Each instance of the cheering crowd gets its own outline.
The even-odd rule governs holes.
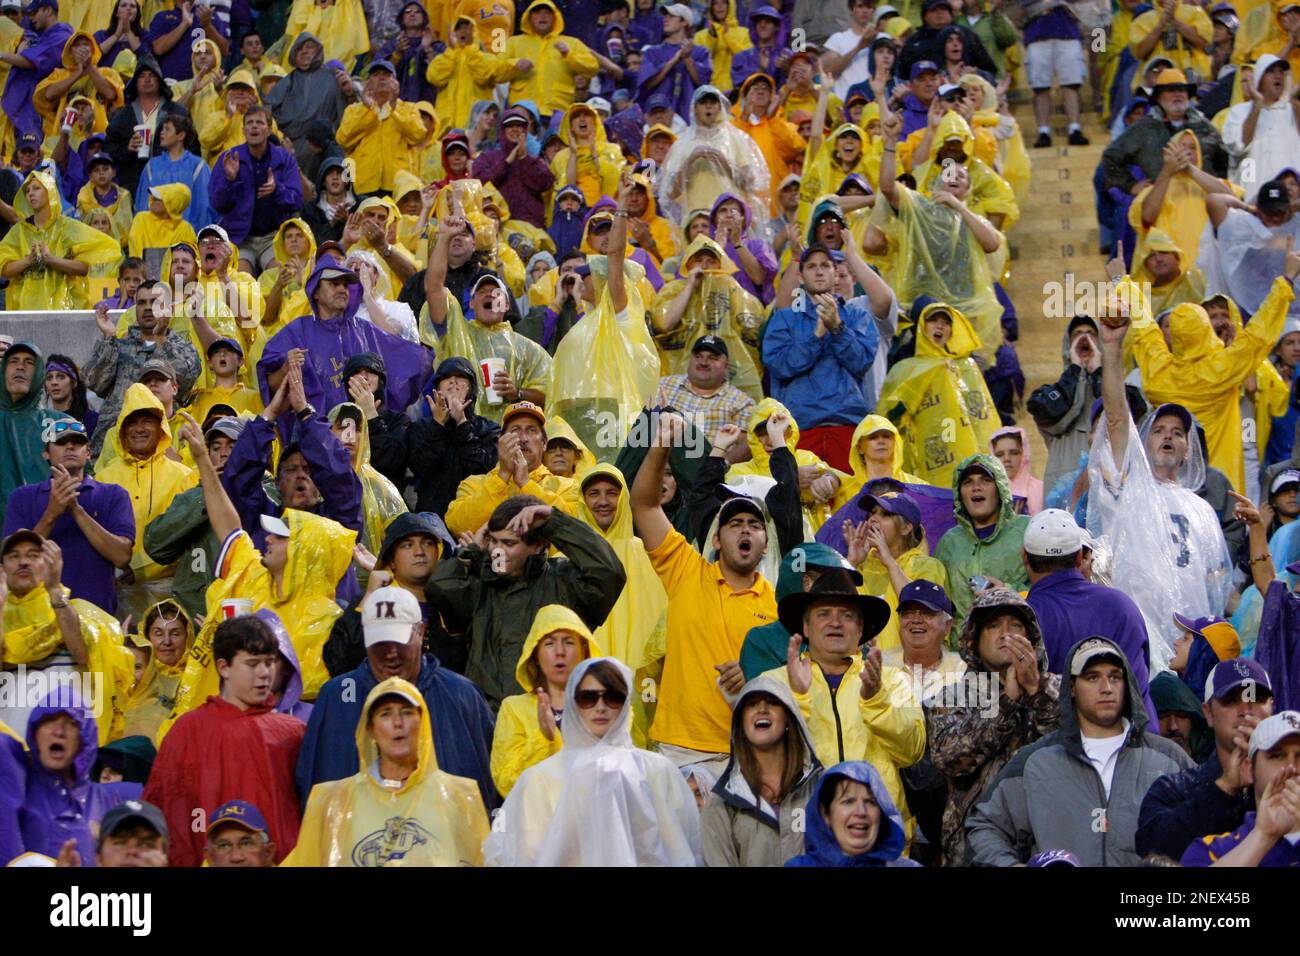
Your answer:
[[[1300,861],[1300,514],[1299,277],[1300,6],[1040,0],[770,0],[432,0],[0,0],[0,265],[5,309],[94,324],[79,356],[0,336],[0,604],[0,860],[14,866],[708,865],[713,866],[1296,866]],[[1053,147],[1053,98],[1066,112],[1064,147],[1087,147],[1080,111],[1102,110],[1112,135],[1093,180],[1108,276],[1083,310],[1011,301],[1009,238],[1029,197],[1032,149]],[[1062,331],[1061,375],[1028,394],[1016,351],[1018,306]],[[1031,98],[1038,130],[1021,131],[1008,103]]]

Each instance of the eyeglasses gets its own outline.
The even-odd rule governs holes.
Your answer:
[[[575,693],[574,698],[575,702],[580,709],[587,710],[592,709],[598,702],[603,700],[610,709],[619,709],[626,703],[626,695],[616,690],[606,689],[604,690],[580,690]]]

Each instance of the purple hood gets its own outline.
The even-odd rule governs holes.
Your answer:
[[[739,203],[743,211],[744,233],[748,235],[751,225],[752,218],[749,205],[741,196],[729,192],[720,194],[710,210],[710,236],[716,239],[716,215],[719,208],[726,201],[733,200]]]
[[[322,272],[328,269],[344,270],[344,266],[331,255],[325,254],[317,259],[315,267],[305,287],[305,292],[314,317],[320,322],[328,327],[342,323],[351,322],[359,309],[363,296],[363,291],[360,282],[352,283],[349,290],[349,299],[347,309],[342,317],[333,319],[321,319],[316,311],[315,292],[320,281]]]
[[[255,615],[266,623],[275,635],[279,652],[289,663],[291,670],[282,694],[275,706],[275,711],[297,717],[305,722],[311,713],[312,705],[302,701],[303,684],[300,663],[287,630],[278,615],[273,611],[264,608],[257,611]]]

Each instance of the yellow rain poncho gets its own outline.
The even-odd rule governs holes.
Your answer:
[[[613,196],[617,194],[620,172],[624,164],[622,153],[618,146],[608,141],[604,127],[593,109],[583,103],[576,103],[566,110],[558,134],[565,145],[551,160],[550,167],[555,177],[554,187],[557,191],[567,185],[577,185],[582,192],[587,206],[592,207],[604,196]],[[595,130],[594,144],[588,146],[575,147],[570,125],[575,115],[582,112],[589,113]],[[577,149],[576,183],[569,183],[568,166],[573,149]]]
[[[162,723],[172,711],[186,663],[184,655],[174,666],[163,665],[151,651],[149,662],[135,687],[131,690],[127,703],[124,736],[141,735],[153,739]],[[174,606],[185,621],[193,641],[193,623],[179,603],[168,599],[150,607],[137,623],[138,636],[146,647],[149,643],[144,624],[155,608],[164,603]]]
[[[1008,183],[976,155],[975,139],[970,127],[958,112],[950,111],[941,120],[935,136],[930,160],[918,166],[914,172],[920,191],[928,197],[940,183],[943,166],[933,160],[941,146],[950,140],[960,140],[967,159],[964,164],[970,176],[970,189],[964,201],[973,212],[986,217],[997,214],[1005,216],[1002,226],[1004,232],[1010,229],[1019,218],[1019,208],[1013,191]]]
[[[626,269],[633,261],[631,257],[636,248],[629,239],[624,254],[625,270],[631,283],[635,284],[643,304],[653,304],[657,292],[643,269],[638,270]],[[591,238],[593,228],[599,221],[613,221],[613,207],[608,206],[590,214],[584,225],[580,250],[590,258],[605,255],[596,248]],[[548,302],[554,300],[559,271],[558,267],[547,271],[537,282],[530,284],[530,302]],[[574,303],[579,316],[585,314],[587,307],[586,301],[579,300]]]
[[[564,605],[546,605],[539,609],[524,643],[515,673],[523,693],[504,698],[497,715],[490,761],[491,776],[502,798],[507,795],[524,770],[562,750],[562,736],[558,731],[550,741],[542,732],[538,714],[538,698],[535,691],[546,686],[545,679],[533,658],[535,650],[543,638],[559,631],[569,632],[581,639],[584,647],[582,659],[604,656],[600,643],[574,611]],[[553,706],[563,702],[551,700]],[[575,712],[571,718],[579,719]]]
[[[275,612],[286,627],[298,658],[303,682],[303,700],[313,701],[330,676],[322,661],[322,651],[334,623],[343,611],[335,600],[335,589],[352,559],[357,533],[327,518],[294,509],[285,509],[282,518],[290,529],[287,564],[282,575],[282,594],[275,594],[273,580],[246,532],[237,532],[222,546],[214,580],[207,590],[205,622],[188,653],[175,707],[158,732],[159,743],[177,718],[203,704],[207,697],[219,693],[219,678],[212,655],[212,640],[222,616],[222,601],[229,597],[252,600],[252,612],[266,607]]]
[[[363,530],[359,542],[376,555],[381,550],[385,531],[394,518],[408,510],[400,492],[389,479],[376,470],[370,463],[370,446],[368,434],[368,424],[361,409],[353,403],[345,402],[335,406],[328,412],[328,420],[333,424],[344,409],[352,409],[360,418],[362,423],[357,433],[358,439],[356,448],[352,452],[352,465],[361,482],[363,510]]]
[[[557,439],[563,439],[573,443],[577,454],[572,478],[580,479],[597,464],[596,460],[589,449],[564,418],[557,415],[548,415],[546,424],[547,444]]]
[[[1290,45],[1287,33],[1280,23],[1281,12],[1293,4],[1291,0],[1247,0],[1234,5],[1240,17],[1240,27],[1235,37],[1232,60],[1239,65],[1252,63],[1265,53],[1281,56],[1283,50]],[[1293,79],[1300,70],[1300,49],[1292,46],[1287,57]],[[1238,70],[1237,81],[1234,85],[1234,103],[1240,101],[1239,89],[1241,74]]]
[[[1295,297],[1288,280],[1278,276],[1266,298],[1231,346],[1225,347],[1213,331],[1205,310],[1197,303],[1184,303],[1175,307],[1169,319],[1171,347],[1166,347],[1160,328],[1144,310],[1135,310],[1132,329],[1134,356],[1141,371],[1143,392],[1153,406],[1172,401],[1186,406],[1205,430],[1209,464],[1225,473],[1238,491],[1246,489],[1241,435],[1240,392],[1243,383],[1267,357],[1279,339],[1288,308]]]
[[[1153,240],[1158,232],[1175,245],[1185,267],[1192,267],[1198,260],[1200,240],[1208,219],[1205,189],[1195,181],[1187,171],[1181,171],[1173,175],[1166,189],[1158,215],[1150,227],[1144,225],[1142,207],[1145,198],[1154,186],[1150,184],[1137,194],[1129,209],[1128,219],[1139,241],[1132,255],[1135,279],[1147,254],[1155,249],[1147,245],[1148,236]],[[1190,144],[1195,152],[1194,165],[1201,167],[1201,150],[1199,140],[1191,130],[1185,129],[1171,137],[1170,143],[1181,145]],[[1233,188],[1239,199],[1243,193],[1239,188]]]
[[[492,99],[495,85],[510,80],[512,72],[512,61],[492,53],[482,45],[492,42],[490,38],[464,47],[449,46],[430,61],[426,71],[426,80],[438,89],[436,134],[439,138],[452,129],[469,127],[472,107],[476,102]],[[507,36],[513,28],[513,16],[504,30]],[[470,19],[473,23],[473,17],[463,16],[456,19]]]
[[[508,102],[515,103],[525,100],[533,101],[544,116],[567,109],[574,102],[575,90],[573,79],[575,74],[593,77],[599,70],[599,64],[591,50],[580,40],[566,34],[564,16],[551,0],[534,0],[525,10],[519,24],[520,32],[509,37],[505,44],[504,58],[510,71],[506,75],[510,83]],[[554,23],[548,35],[538,36],[531,25],[529,14],[536,7],[549,7],[554,13]],[[522,58],[530,61],[534,67],[526,76],[514,76],[513,65]],[[562,54],[554,48],[560,42],[568,46],[568,54]]]
[[[124,397],[116,428],[109,439],[114,452],[113,460],[106,464],[100,462],[95,475],[97,481],[121,485],[131,497],[136,529],[131,566],[137,584],[170,577],[174,572],[174,566],[162,567],[148,557],[143,548],[144,532],[149,522],[166,511],[176,494],[198,485],[198,475],[194,470],[165,454],[172,446],[172,434],[161,403],[145,385],[137,382],[129,387]],[[128,417],[138,411],[154,411],[161,417],[162,432],[154,453],[148,458],[138,459],[127,450],[122,440],[121,427]]]
[[[290,227],[297,227],[307,238],[308,251],[304,261],[301,277],[291,281],[282,292],[280,309],[277,317],[270,325],[263,323],[263,331],[268,339],[294,319],[311,313],[312,309],[303,286],[303,277],[310,276],[315,266],[316,243],[312,230],[303,219],[294,217],[286,220],[277,230],[273,243],[276,264],[262,273],[258,280],[263,300],[267,298],[274,287],[284,263],[290,259],[284,241],[285,231]]]
[[[361,0],[335,0],[322,8],[313,0],[294,0],[284,31],[284,51],[281,63],[287,69],[294,69],[289,57],[293,41],[303,32],[311,33],[322,42],[324,49],[323,56],[324,60],[339,59],[350,71],[357,58],[369,52],[369,33]]]
[[[35,242],[42,242],[53,256],[80,260],[90,266],[116,262],[121,257],[121,246],[117,240],[63,213],[62,203],[55,180],[48,172],[37,170],[27,175],[12,204],[20,217],[0,242],[0,268],[26,258]],[[9,277],[5,298],[5,309],[12,311],[34,311],[84,309],[90,307],[86,278],[73,276],[33,261],[22,273]],[[49,217],[44,226],[38,225],[26,194],[28,184],[38,182],[47,193]]]
[[[115,194],[112,202],[105,203],[97,196],[94,183],[88,182],[78,191],[77,202],[77,213],[83,222],[87,222],[90,213],[100,210],[108,213],[112,222],[115,237],[124,244],[132,226],[133,214],[133,206],[131,196],[127,191],[116,186],[109,187]]]
[[[418,688],[395,676],[379,683],[368,695],[355,733],[361,771],[348,778],[316,784],[308,797],[296,845],[281,866],[324,867],[388,867],[475,866],[482,865],[482,844],[489,831],[489,819],[476,781],[444,772],[438,768],[430,719]],[[366,725],[377,702],[393,693],[407,699],[420,710],[417,767],[400,786],[392,787],[376,779],[380,760],[378,747]]]
[[[852,174],[862,175],[875,190],[879,181],[882,141],[874,141],[861,127],[845,122],[826,138],[817,153],[804,168],[800,185],[800,199],[796,220],[802,233],[807,230],[815,206],[828,194],[834,194],[846,177]],[[835,157],[836,144],[841,137],[855,135],[862,141],[862,149],[853,167],[846,170]]]
[[[796,127],[779,114],[770,116],[753,114],[747,110],[749,89],[762,74],[754,73],[741,84],[740,100],[731,109],[732,123],[755,141],[767,164],[772,195],[769,211],[773,218],[780,216],[778,188],[791,171],[791,164],[801,161],[808,145],[799,134]]]
[[[224,94],[220,87],[220,66],[224,58],[218,45],[211,38],[201,37],[190,44],[191,79],[168,81],[173,97],[178,102],[187,95],[191,95],[188,108],[201,143],[202,131],[214,113],[224,113],[226,102]],[[204,82],[197,92],[191,93],[202,74],[197,55],[204,50],[213,57],[215,68],[211,73],[212,79]],[[211,164],[212,158],[205,148],[204,159]],[[272,129],[279,135],[272,118]],[[246,66],[243,71],[251,73]],[[242,120],[237,125],[241,127],[242,134]],[[188,42],[182,38],[181,43]]]
[[[1149,288],[1151,313],[1156,316],[1165,311],[1183,303],[1199,303],[1204,297],[1206,283],[1202,273],[1184,253],[1182,247],[1168,235],[1159,229],[1153,228],[1140,235],[1139,243],[1134,253],[1132,271],[1133,279]],[[1177,255],[1183,268],[1176,280],[1161,286],[1152,285],[1152,277],[1146,268],[1146,258],[1153,252],[1169,252]]]
[[[1287,410],[1290,398],[1290,384],[1284,380],[1270,360],[1266,359],[1260,362],[1255,374],[1254,416],[1255,430],[1253,441],[1258,449],[1266,448],[1270,438],[1274,418],[1283,416]],[[1239,307],[1227,294],[1218,294],[1201,304],[1205,306],[1216,301],[1224,303],[1230,315],[1237,337],[1241,335],[1244,327]],[[1286,336],[1285,324],[1281,336]],[[1247,435],[1243,427],[1243,438]]]
[[[1014,118],[998,111],[998,94],[993,86],[979,74],[972,73],[961,77],[960,85],[979,98],[972,122],[977,140],[976,155],[997,172],[1011,186],[1018,205],[1028,202],[1032,165],[1018,122]],[[981,153],[978,147],[981,131],[987,131],[995,143],[995,158],[991,161]]]
[[[466,218],[473,232],[476,250],[489,253],[494,252],[498,241],[496,221],[487,216],[483,206],[488,203],[486,190],[481,182],[475,179],[461,179],[449,182],[437,192],[430,218],[439,221],[451,215],[461,215]]]
[[[890,477],[907,484],[926,484],[922,479],[905,471],[903,466],[905,455],[904,443],[897,428],[889,419],[877,414],[870,414],[865,417],[856,428],[852,437],[849,453],[852,474],[841,479],[841,484],[831,509],[832,513],[859,496],[866,485],[872,478]],[[869,464],[860,447],[865,439],[879,432],[887,432],[893,435],[893,452],[892,463],[888,475],[880,474],[870,475]]]
[[[727,473],[727,482],[733,482],[748,474],[771,479],[770,453],[764,449],[762,442],[755,433],[757,428],[778,412],[790,414],[787,408],[775,399],[768,397],[758,402],[751,412],[746,427],[746,440],[752,455],[751,460],[733,465]],[[798,424],[791,415],[790,425],[785,434],[786,447],[792,452],[799,467],[812,466],[821,469],[821,474],[834,474],[843,483],[849,476],[827,464],[810,450],[797,448],[800,434]],[[803,490],[800,495],[804,517],[815,533],[833,512],[831,502],[821,503],[809,491]]]
[[[893,365],[886,378],[877,408],[898,425],[905,453],[904,466],[925,483],[950,488],[952,472],[958,462],[987,448],[1000,420],[982,374],[972,355],[981,347],[974,329],[961,311],[943,303],[933,303],[924,307],[916,324],[916,354]],[[924,332],[926,318],[935,311],[945,311],[952,317],[953,333],[942,350]]]
[[[65,597],[78,615],[82,639],[86,645],[89,660],[83,672],[91,675],[95,692],[103,694],[102,713],[98,715],[99,742],[102,746],[124,735],[127,700],[134,678],[134,657],[124,645],[120,626],[115,618],[94,604],[71,596],[65,591]],[[64,647],[58,623],[45,586],[41,583],[22,597],[11,591],[3,605],[3,662],[7,666],[37,664]]]
[[[557,346],[551,365],[551,378],[546,390],[548,416],[560,414],[598,461],[614,461],[641,409],[651,404],[659,378],[659,361],[652,338],[644,321],[644,307],[636,285],[644,270],[636,263],[625,263],[627,305],[625,318],[619,320],[608,292],[606,274],[609,264],[604,256],[589,257],[598,304],[575,323]]]
[[[483,847],[486,866],[695,866],[700,860],[699,812],[693,795],[678,768],[665,756],[635,748],[630,731],[631,709],[621,707],[602,737],[596,737],[583,721],[573,695],[594,662],[607,662],[618,671],[631,694],[636,692],[631,671],[615,658],[591,658],[577,665],[565,688],[564,746],[560,752],[525,770],[508,796]]]
[[[152,250],[160,262],[163,254],[175,244],[185,242],[193,244],[197,242],[193,226],[183,218],[191,200],[191,191],[184,183],[172,183],[151,188],[162,201],[166,215],[159,216],[148,208],[136,213],[126,239],[130,256],[143,257],[146,250]]]
[[[1198,44],[1192,44],[1180,33],[1176,33],[1176,41],[1171,48],[1162,40],[1157,40],[1155,46],[1149,55],[1160,55],[1170,59],[1175,67],[1186,72],[1194,71],[1196,79],[1202,81],[1213,78],[1209,76],[1211,62],[1206,48],[1213,38],[1213,26],[1205,9],[1196,4],[1177,2],[1174,18],[1193,28],[1201,40]],[[1129,28],[1129,47],[1136,57],[1136,48],[1154,31],[1161,27],[1163,12],[1159,7],[1148,11],[1134,19]],[[1174,33],[1173,28],[1168,28],[1167,33]]]
[[[975,236],[956,212],[900,184],[895,234],[889,238],[892,257],[891,284],[903,309],[909,309],[917,296],[926,295],[957,308],[972,324],[981,358],[990,362],[1003,340],[1001,321],[1003,309],[993,290],[993,283],[1000,273],[1006,243],[993,255],[986,254]],[[880,203],[881,215],[887,215],[888,203]]]
[[[693,240],[682,255],[676,278],[666,282],[655,295],[651,311],[656,332],[654,337],[661,361],[661,376],[684,374],[690,358],[689,348],[701,335],[712,334],[725,340],[729,348],[731,368],[731,384],[757,400],[761,400],[761,354],[758,336],[764,313],[761,303],[731,277],[738,268],[715,241],[703,233]],[[722,268],[703,273],[679,323],[668,331],[660,331],[670,305],[687,284],[686,274],[693,258],[701,251],[712,252],[718,259]]]
[[[243,128],[243,113],[237,109],[233,114],[229,112],[229,94],[232,86],[243,85],[251,88],[255,95],[254,103],[261,103],[262,99],[256,78],[247,66],[241,66],[233,71],[226,81],[226,86],[219,100],[213,95],[213,101],[204,111],[195,110],[199,141],[203,149],[205,161],[211,165],[225,152],[245,143]],[[274,135],[282,137],[282,133],[272,119],[271,131]],[[213,87],[206,87],[199,95],[207,93]]]
[[[71,35],[65,43],[62,54],[61,67],[52,71],[40,81],[33,92],[32,104],[44,120],[44,139],[58,141],[64,111],[74,98],[87,98],[93,105],[94,111],[93,132],[103,132],[107,129],[108,115],[124,104],[124,83],[117,71],[109,67],[99,67],[101,52],[91,32],[78,32]],[[89,75],[80,77],[63,93],[57,102],[50,99],[47,93],[49,87],[76,75],[79,69],[71,48],[79,37],[89,40],[92,51],[90,59],[93,70],[109,83],[116,95],[106,103]]]
[[[349,104],[340,120],[335,140],[356,163],[357,173],[354,189],[359,195],[380,190],[391,191],[394,187],[394,176],[400,169],[413,173],[417,161],[414,146],[426,138],[425,126],[415,103],[397,99],[378,110],[361,102]]]
[[[711,16],[705,26],[694,34],[694,43],[705,48],[710,53],[713,83],[728,94],[733,88],[731,80],[731,62],[736,54],[753,47],[748,28],[740,25],[737,18],[735,0],[727,0],[727,12],[722,24],[715,23]]]
[[[414,264],[416,257],[396,240],[397,226],[401,219],[401,214],[392,198],[371,196],[361,201],[355,211],[360,214],[377,207],[386,209],[388,214],[384,227],[387,231],[390,247],[394,253]],[[404,281],[393,269],[375,246],[363,235],[352,247],[368,250],[373,253],[387,275],[391,289],[400,290]]]
[[[506,320],[492,326],[464,318],[459,304],[448,290],[447,297],[446,332],[439,339],[429,316],[427,304],[421,312],[418,324],[422,343],[435,349],[435,367],[445,359],[454,356],[465,357],[476,370],[483,359],[490,357],[502,358],[512,380],[519,389],[535,389],[545,392],[550,383],[552,358],[544,348],[514,331]],[[507,406],[504,401],[494,404],[490,402],[484,388],[480,387],[474,413],[498,423]]]
[[[230,405],[238,414],[254,416],[260,414],[265,407],[259,392],[241,384],[230,388],[215,386],[197,388],[192,392],[190,404],[186,407],[186,411],[202,424],[215,405]],[[189,452],[187,447],[182,453],[183,457]]]

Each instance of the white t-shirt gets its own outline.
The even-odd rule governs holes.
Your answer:
[[[853,85],[870,79],[869,63],[870,51],[869,46],[861,49],[841,72],[832,88],[832,92],[842,100],[847,97],[848,91]],[[831,35],[826,42],[827,49],[842,55],[854,50],[861,36],[850,28]]]
[[[1082,745],[1089,760],[1101,777],[1107,798],[1109,797],[1118,754],[1126,742],[1130,728],[1130,721],[1123,717],[1123,733],[1109,737],[1095,738],[1081,735]]]

